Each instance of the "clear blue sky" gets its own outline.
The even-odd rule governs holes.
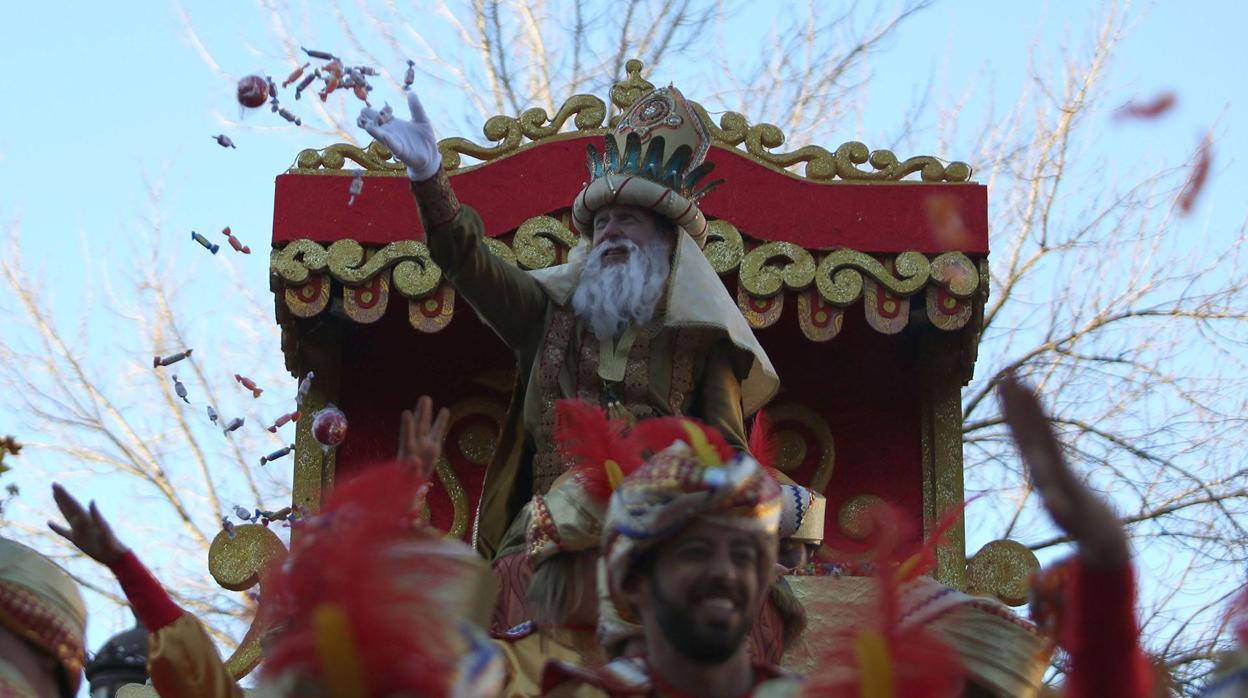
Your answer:
[[[25,254],[39,268],[30,270],[54,296],[54,321],[72,325],[109,276],[119,276],[144,245],[135,241],[149,212],[144,182],[163,186],[164,246],[186,280],[186,306],[193,308],[192,334],[227,338],[237,353],[254,355],[249,364],[271,368],[281,361],[272,332],[251,343],[230,324],[231,266],[252,293],[264,300],[268,293],[266,244],[271,226],[273,182],[302,148],[328,146],[330,138],[285,126],[266,111],[250,115],[245,129],[224,129],[217,115],[236,116],[231,84],[208,68],[189,44],[173,4],[161,2],[107,3],[22,2],[7,7],[0,28],[0,95],[0,227],[19,217]],[[1181,162],[1206,130],[1216,127],[1215,172],[1193,220],[1196,227],[1229,231],[1241,225],[1248,184],[1248,52],[1241,39],[1248,12],[1241,3],[1170,1],[1134,7],[1139,20],[1111,66],[1114,104],[1172,89],[1180,98],[1174,113],[1147,127],[1111,127],[1106,113],[1103,148],[1149,161]],[[1097,11],[1084,2],[1031,3],[971,0],[938,3],[905,26],[884,52],[870,59],[873,72],[863,130],[838,137],[882,147],[897,130],[903,110],[934,74],[937,89],[968,94],[968,113],[983,113],[993,99],[1010,100],[1024,82],[1029,47],[1033,41],[1053,60],[1060,60],[1060,41],[1089,31]],[[200,2],[186,5],[196,26],[228,74],[267,70],[276,76],[284,70],[254,5]],[[208,256],[186,238],[192,228],[215,237],[225,224],[260,254]],[[113,342],[108,317],[91,325],[88,349],[105,364],[112,355],[141,349]],[[116,613],[102,613],[89,630],[93,648],[123,625]],[[26,471],[19,479],[31,499],[46,498],[40,481],[51,475]],[[0,400],[0,434],[18,421],[10,405]],[[919,143],[899,156],[928,153],[963,159],[962,153],[936,153],[931,144]],[[225,130],[238,145],[237,151],[220,149],[209,136]],[[745,11],[764,22],[765,6]],[[456,104],[440,104],[437,108],[456,115]]]

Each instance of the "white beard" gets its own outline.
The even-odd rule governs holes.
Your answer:
[[[671,266],[671,241],[659,240],[643,248],[631,240],[625,239],[602,243],[590,251],[571,300],[573,309],[578,318],[587,324],[600,340],[608,340],[618,337],[629,326],[642,327],[651,320],[664,291]],[[627,248],[629,253],[625,263],[604,265],[603,256],[608,250]]]

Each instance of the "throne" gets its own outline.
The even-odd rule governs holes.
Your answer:
[[[850,141],[830,151],[816,145],[779,153],[785,137],[777,127],[728,111],[716,122],[695,102],[714,139],[708,158],[725,183],[700,204],[711,223],[705,253],[766,349],[781,378],[781,391],[766,410],[778,442],[777,467],[789,477],[827,496],[826,543],[851,555],[863,545],[865,510],[881,499],[912,513],[929,532],[944,512],[963,503],[960,389],[972,377],[988,285],[987,187],[972,182],[969,165],[925,156],[905,159]],[[376,141],[365,148],[343,144],[299,152],[293,167],[276,178],[271,279],[286,366],[297,379],[316,373],[297,426],[293,504],[314,513],[335,479],[394,455],[400,412],[425,393],[453,414],[428,504],[430,521],[449,535],[471,541],[484,472],[502,428],[514,381],[513,355],[461,301],[429,256],[403,165]],[[451,137],[439,142],[443,160],[459,199],[482,214],[491,252],[527,270],[563,263],[577,238],[569,223],[571,201],[583,185],[586,144],[599,142],[626,108],[653,88],[634,59],[610,92],[610,104],[592,95],[572,95],[552,117],[540,108],[489,119],[483,129],[488,145]],[[968,561],[960,523],[939,553],[935,577],[949,585],[1017,605],[1025,600],[1028,574],[1039,565],[1025,546],[995,540]],[[234,591],[256,585],[260,568],[286,553],[276,536],[260,525],[245,525],[213,542],[208,565],[219,584]],[[349,437],[336,451],[324,452],[311,433],[312,413],[331,402],[350,418]],[[226,665],[239,678],[257,666],[261,629],[254,626]],[[808,578],[798,596],[832,593],[820,578]],[[363,176],[363,191],[349,204],[352,176]]]

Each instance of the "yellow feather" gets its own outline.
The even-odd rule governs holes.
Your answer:
[[[718,466],[722,464],[718,451],[711,446],[703,430],[695,424],[687,420],[682,420],[681,424],[690,439],[689,443],[694,452],[695,457],[706,466]]]
[[[861,678],[861,698],[894,698],[894,686],[890,652],[885,637],[877,630],[865,630],[854,640],[854,651]]]
[[[313,620],[315,631],[317,657],[321,676],[332,698],[367,698],[362,663],[352,640],[349,620],[341,609],[335,604],[321,604],[314,609]]]
[[[612,490],[615,490],[620,483],[625,478],[622,470],[616,461],[609,459],[604,462],[603,466],[606,472],[609,484]]]

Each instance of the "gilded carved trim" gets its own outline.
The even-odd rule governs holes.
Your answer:
[[[235,527],[232,533],[220,531],[211,544],[208,557],[209,572],[220,586],[230,591],[245,591],[259,584],[261,575],[270,565],[280,564],[288,554],[286,547],[274,532],[261,524],[245,524]],[[236,649],[224,662],[226,670],[236,679],[240,679],[252,671],[262,659],[262,640],[268,630],[256,617]]]
[[[917,172],[923,182],[968,183],[973,172],[967,163],[955,161],[947,164],[932,156],[917,156],[901,160],[890,150],[871,150],[863,143],[851,140],[831,150],[812,144],[787,152],[773,152],[787,140],[781,128],[768,122],[751,125],[743,114],[727,111],[716,122],[702,105],[692,101],[691,107],[706,125],[714,144],[739,152],[768,169],[818,182],[894,182]],[[567,99],[552,117],[541,107],[526,109],[517,116],[495,115],[486,121],[481,132],[488,144],[480,144],[463,137],[445,138],[438,143],[445,169],[449,172],[462,168],[464,154],[484,163],[507,156],[527,146],[560,137],[567,132],[603,133],[638,99],[655,87],[641,76],[644,65],[634,58],[625,63],[626,77],[610,87],[609,96],[617,112],[608,120],[606,103],[594,95],[577,94]],[[307,149],[300,152],[288,172],[303,174],[351,174],[344,166],[348,160],[371,173],[395,176],[405,175],[405,169],[382,143],[374,142],[365,148],[347,144],[335,144],[321,150]],[[801,176],[788,169],[803,165]]]
[[[926,291],[920,301],[932,326],[944,331],[958,331],[970,322],[985,290],[985,269],[960,252],[947,252],[931,258],[914,250],[882,258],[847,248],[824,252],[777,240],[751,245],[731,223],[713,220],[708,231],[707,258],[718,273],[737,275],[738,305],[755,328],[769,327],[779,319],[786,290],[798,294],[799,327],[811,341],[828,341],[839,332],[843,322],[843,308],[863,300],[868,324],[886,335],[902,331],[910,320],[911,296]],[[309,318],[329,307],[331,279],[342,285],[346,315],[361,323],[379,319],[391,287],[408,300],[411,326],[425,332],[436,332],[449,324],[455,301],[439,268],[433,263],[423,241],[397,241],[371,250],[352,240],[339,240],[327,247],[303,238],[271,252],[271,273],[285,286],[282,295],[293,316]],[[506,262],[531,271],[563,263],[580,238],[561,219],[549,215],[527,219],[516,231],[510,244],[496,238],[486,238],[487,249]]]
[[[1022,606],[1028,599],[1032,575],[1040,569],[1040,563],[1032,550],[1020,543],[1006,539],[992,541],[984,546],[967,562],[966,579],[968,593],[992,597],[1010,606]]]

